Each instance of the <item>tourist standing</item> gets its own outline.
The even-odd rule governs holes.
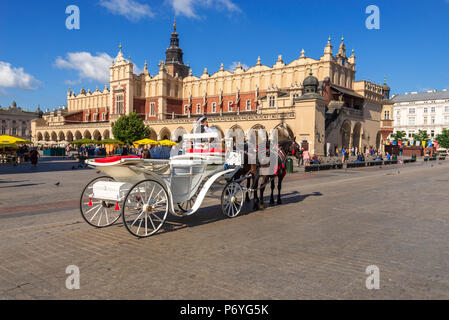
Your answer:
[[[303,152],[303,156],[304,166],[306,166],[310,165],[310,155],[308,150],[304,150]]]

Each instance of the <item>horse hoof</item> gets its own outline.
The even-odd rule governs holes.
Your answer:
[[[250,198],[248,197],[246,197],[245,200],[245,202],[250,202]]]
[[[259,207],[255,206],[253,207],[253,211],[259,211]]]
[[[270,205],[274,205],[275,203],[274,199],[271,199],[270,201]]]
[[[278,199],[277,204],[279,205],[283,204],[282,203],[281,199]]]

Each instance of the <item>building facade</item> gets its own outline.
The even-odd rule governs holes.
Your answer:
[[[149,73],[147,61],[141,75],[134,74],[133,65],[130,59],[125,59],[122,46],[110,69],[110,83],[101,91],[97,89],[93,92],[82,89],[78,95],[69,90],[67,94],[67,109],[46,113],[41,121],[35,121],[33,128],[33,141],[57,141],[84,138],[102,139],[112,137],[112,126],[118,118],[131,112],[137,112],[151,129],[151,139],[171,139],[176,141],[185,133],[192,131],[195,120],[204,114],[208,116],[210,124],[224,135],[230,129],[246,132],[251,129],[278,130],[280,137],[294,137],[315,154],[325,154],[346,147],[366,148],[380,146],[382,140],[380,126],[382,107],[385,99],[389,98],[389,88],[369,81],[355,81],[356,58],[353,50],[350,56],[346,56],[346,46],[343,39],[335,56],[330,38],[324,49],[323,56],[318,59],[307,57],[303,49],[297,59],[286,64],[280,54],[272,67],[262,64],[260,57],[254,66],[245,70],[240,63],[234,71],[224,70],[223,63],[216,72],[210,74],[206,68],[201,76],[194,76],[189,66],[185,66],[175,23],[165,60],[159,63],[159,72],[153,76]]]
[[[430,138],[434,138],[442,132],[443,128],[449,129],[449,91],[445,90],[441,91],[433,90],[425,92],[415,92],[392,96],[394,124],[394,131],[405,131],[408,138],[412,138],[414,134],[422,130],[427,132]]]
[[[19,107],[17,105],[15,101],[13,101],[11,106],[7,108],[0,108],[0,135],[8,135],[21,138],[27,140],[31,140],[32,135],[31,130],[31,121],[37,118],[41,115],[40,110],[33,112],[26,111]]]

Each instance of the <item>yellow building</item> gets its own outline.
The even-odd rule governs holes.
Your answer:
[[[67,108],[44,115],[43,120],[33,123],[33,140],[68,140],[82,138],[102,139],[112,137],[112,126],[120,116],[134,112],[138,113],[150,128],[152,140],[170,138],[175,141],[186,132],[191,132],[195,120],[205,113],[208,117],[209,123],[224,134],[229,129],[246,131],[257,128],[263,128],[269,131],[277,128],[281,137],[289,136],[294,137],[312,152],[321,155],[340,150],[343,146],[360,150],[366,147],[380,148],[381,140],[380,124],[383,101],[389,97],[390,88],[367,81],[355,81],[356,59],[354,50],[348,58],[343,38],[335,56],[330,38],[324,48],[323,56],[318,59],[309,58],[303,49],[298,58],[288,63],[280,55],[273,66],[264,65],[259,57],[255,65],[245,70],[240,63],[234,71],[225,70],[222,64],[216,72],[210,75],[206,68],[201,76],[195,76],[183,61],[183,52],[179,45],[179,39],[175,23],[165,61],[160,61],[158,74],[150,75],[147,64],[140,75],[134,74],[133,63],[124,57],[122,46],[110,69],[110,83],[101,92],[97,88],[94,92],[83,90],[77,95],[69,89],[67,96]]]

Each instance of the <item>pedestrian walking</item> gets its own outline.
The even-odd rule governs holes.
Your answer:
[[[38,160],[40,156],[37,150],[35,149],[37,148],[33,148],[33,149],[30,153],[30,158],[31,164],[35,167],[37,166],[38,162]]]

